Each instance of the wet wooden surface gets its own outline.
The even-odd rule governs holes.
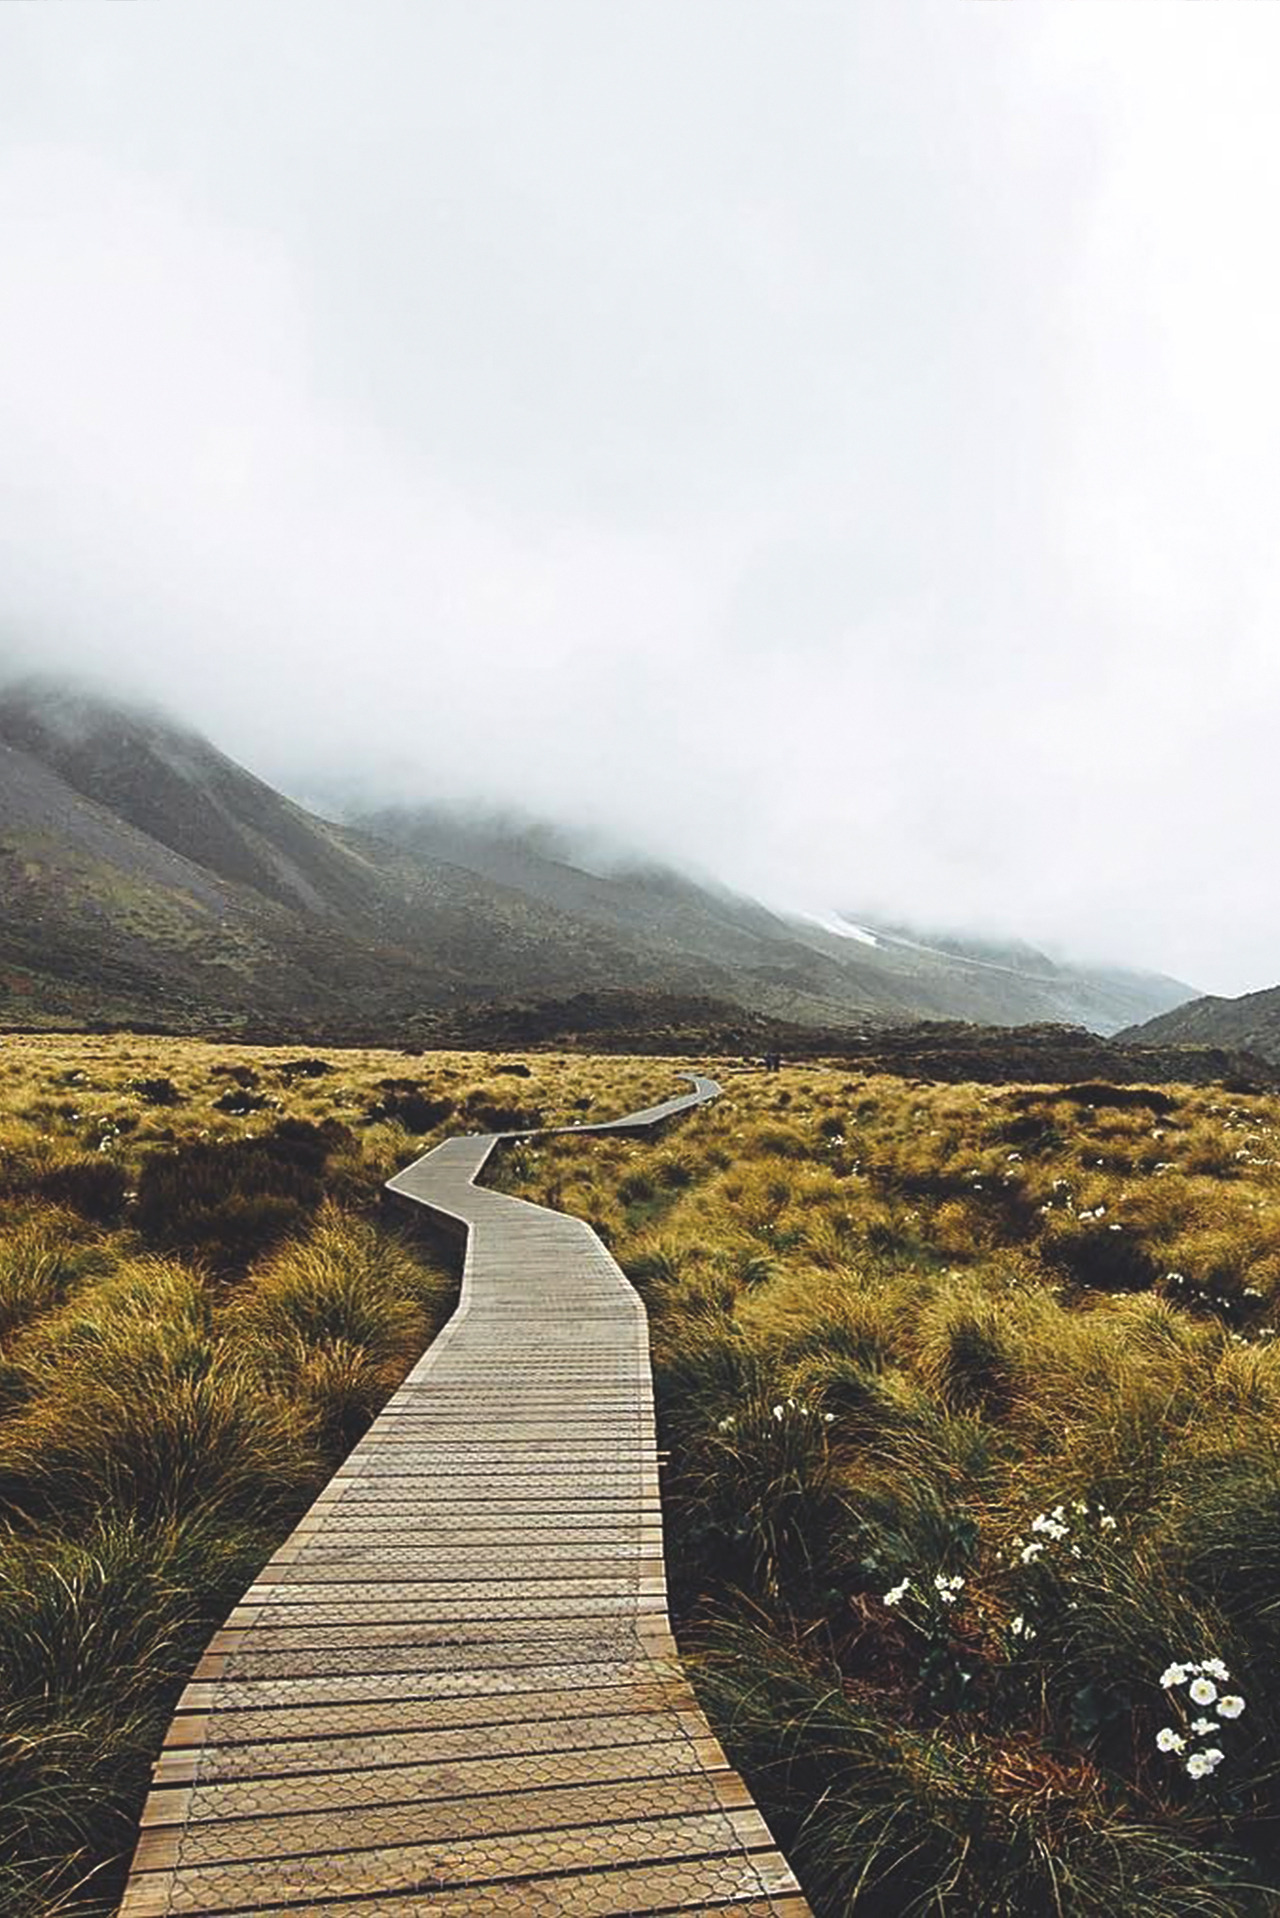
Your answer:
[[[644,1308],[614,1261],[585,1222],[473,1186],[497,1138],[451,1138],[389,1182],[391,1191],[468,1230],[462,1293],[454,1316],[211,1643],[180,1703],[157,1767],[121,1918],[161,1918],[161,1914],[446,1914],[602,1918],[628,1913],[804,1914],[809,1910],[740,1778],[730,1770],[682,1675],[667,1619],[652,1388]],[[697,1077],[691,1092],[615,1123],[572,1130],[648,1135],[719,1091]]]

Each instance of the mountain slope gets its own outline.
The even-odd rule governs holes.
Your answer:
[[[878,975],[840,951],[828,953],[811,943],[804,931],[750,900],[654,866],[637,866],[606,874],[590,872],[546,851],[544,835],[459,819],[438,808],[389,809],[360,816],[361,826],[418,859],[446,861],[469,869],[543,907],[553,907],[647,958],[651,986],[667,989],[679,973],[680,989],[718,993],[779,1017],[826,1020],[863,1016],[899,1017],[911,1015],[913,1003],[891,977]],[[699,983],[688,986],[690,967]]]
[[[719,1003],[729,1026],[742,1014],[832,1029],[929,1017],[1009,1023],[1063,1019],[1105,1029],[1172,1003],[1182,989],[1160,980],[1117,985],[1115,976],[1058,967],[1026,948],[1015,956],[927,944],[891,928],[854,934],[843,922],[787,918],[728,890],[652,866],[592,872],[544,835],[467,822],[431,808],[373,814],[354,824],[334,824],[286,798],[194,733],[157,715],[35,682],[0,694],[0,1019],[21,1023],[152,1023],[177,1030],[269,1028],[344,1037],[443,1037],[472,1026],[474,1010],[617,993]]]
[[[557,904],[658,956],[695,955],[707,966],[728,967],[750,986],[749,1005],[778,1017],[824,1022],[861,1016],[874,1019],[955,1018],[995,1024],[1062,1022],[1106,1033],[1193,996],[1191,988],[1163,976],[1063,965],[1031,947],[936,939],[835,913],[821,920],[774,914],[753,900],[644,866],[592,874],[557,856],[547,834],[502,822],[465,820],[439,808],[418,807],[365,814],[360,823],[412,852],[464,865],[544,902]]]
[[[996,1024],[1055,1022],[1081,1026],[1110,1036],[1137,1018],[1165,1011],[1194,996],[1193,989],[1167,976],[1113,967],[1086,967],[1064,963],[1027,944],[966,939],[887,925],[859,915],[835,914],[824,921],[819,929],[825,938],[854,944],[864,971],[879,967],[912,994],[923,1015]]]
[[[1226,1046],[1251,1051],[1272,1062],[1280,1064],[1280,986],[1232,998],[1203,996],[1124,1031],[1120,1038],[1145,1044],[1166,1043],[1199,1046]]]
[[[0,698],[0,1011],[10,1018],[129,1019],[195,1028],[206,1023],[295,1020],[299,1026],[381,1031],[422,1011],[520,990],[566,990],[581,982],[646,984],[644,970],[624,948],[560,914],[461,869],[407,858],[395,849],[304,812],[197,738],[153,717],[40,688]]]

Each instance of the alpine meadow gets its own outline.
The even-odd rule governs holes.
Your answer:
[[[185,0],[183,5],[0,3],[0,1918],[1278,1918],[1280,1903],[1280,651],[1279,6],[1168,0]]]

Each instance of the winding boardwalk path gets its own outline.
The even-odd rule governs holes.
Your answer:
[[[615,1918],[621,1914],[714,1912],[799,1918],[809,1910],[740,1778],[729,1769],[681,1672],[667,1621],[652,1388],[643,1305],[585,1222],[474,1186],[498,1136],[448,1139],[391,1181],[389,1189],[468,1233],[460,1305],[448,1324],[218,1634],[180,1701],[158,1768],[120,1918],[186,1913],[392,1918],[435,1913],[463,1918]],[[719,1092],[712,1081],[692,1076],[694,1091],[612,1124],[572,1130],[647,1134]]]

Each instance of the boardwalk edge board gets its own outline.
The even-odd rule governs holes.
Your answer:
[[[457,1310],[215,1635],[180,1698],[153,1776],[120,1918],[440,1914],[517,1918],[624,1918],[624,1914],[713,1912],[805,1918],[810,1910],[772,1836],[703,1716],[680,1666],[667,1611],[652,1382],[643,1304],[586,1222],[476,1185],[497,1146],[522,1132],[451,1137],[389,1180],[386,1191],[465,1244]],[[692,1090],[617,1121],[538,1130],[642,1138],[720,1095],[715,1081],[687,1072]]]

